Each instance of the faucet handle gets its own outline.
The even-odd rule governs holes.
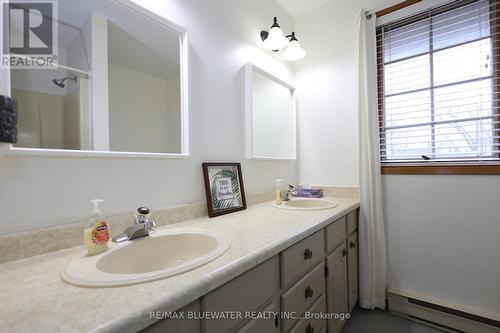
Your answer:
[[[146,207],[140,207],[137,209],[136,216],[136,222],[139,223],[143,223],[147,221],[148,221],[148,216],[150,212],[150,210]]]
[[[149,208],[145,207],[139,207],[137,210],[138,213],[142,215],[148,215],[150,212]]]

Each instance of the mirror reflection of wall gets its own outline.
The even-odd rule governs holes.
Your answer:
[[[59,1],[59,42],[58,69],[11,69],[11,96],[18,101],[18,143],[13,147],[132,152],[170,153],[182,153],[181,107],[180,34],[169,29],[155,20],[133,10],[114,0],[89,0],[85,1]]]
[[[246,81],[246,92],[251,98],[247,100],[246,110],[247,114],[246,118],[248,122],[246,140],[248,140],[247,147],[247,158],[253,158],[276,159],[295,159],[296,155],[295,148],[295,104],[294,93],[295,89],[291,86],[252,64],[247,64],[245,69]]]
[[[144,43],[112,23],[108,23],[108,50],[109,124],[110,151],[119,151],[180,153],[181,145],[180,120],[180,86],[179,53],[171,50],[178,50],[178,38],[165,39],[164,44],[169,43],[164,50],[158,50]],[[166,53],[172,53],[167,58]]]
[[[289,158],[292,156],[292,104],[291,92],[289,88],[284,86],[258,71],[254,71],[252,78],[252,109],[253,147],[254,155],[264,157]]]

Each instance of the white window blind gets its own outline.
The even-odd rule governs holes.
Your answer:
[[[379,27],[377,31],[378,67],[379,79],[380,149],[382,163],[386,164],[443,162],[494,163],[499,162],[500,106],[499,79],[500,43],[500,1],[456,1],[448,5],[430,9],[424,13]]]

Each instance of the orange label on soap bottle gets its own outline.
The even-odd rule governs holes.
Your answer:
[[[103,221],[100,222],[95,224],[93,229],[92,232],[92,241],[96,244],[104,244],[108,242],[110,237],[108,236],[110,235],[109,230],[109,226],[107,222]]]

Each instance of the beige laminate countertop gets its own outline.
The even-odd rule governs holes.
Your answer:
[[[222,256],[207,264],[191,271],[165,279],[147,283],[123,287],[107,288],[82,288],[69,285],[60,280],[59,271],[72,256],[85,250],[82,246],[76,247],[0,265],[0,330],[8,332],[135,332],[154,323],[149,317],[150,311],[174,311],[195,300],[285,249],[305,237],[319,230],[334,220],[359,207],[359,199],[329,198],[339,204],[335,208],[317,211],[287,211],[273,208],[271,202],[254,205],[243,211],[210,219],[204,218],[182,222],[164,228],[190,227],[208,229],[221,233],[231,241],[231,246]]]

